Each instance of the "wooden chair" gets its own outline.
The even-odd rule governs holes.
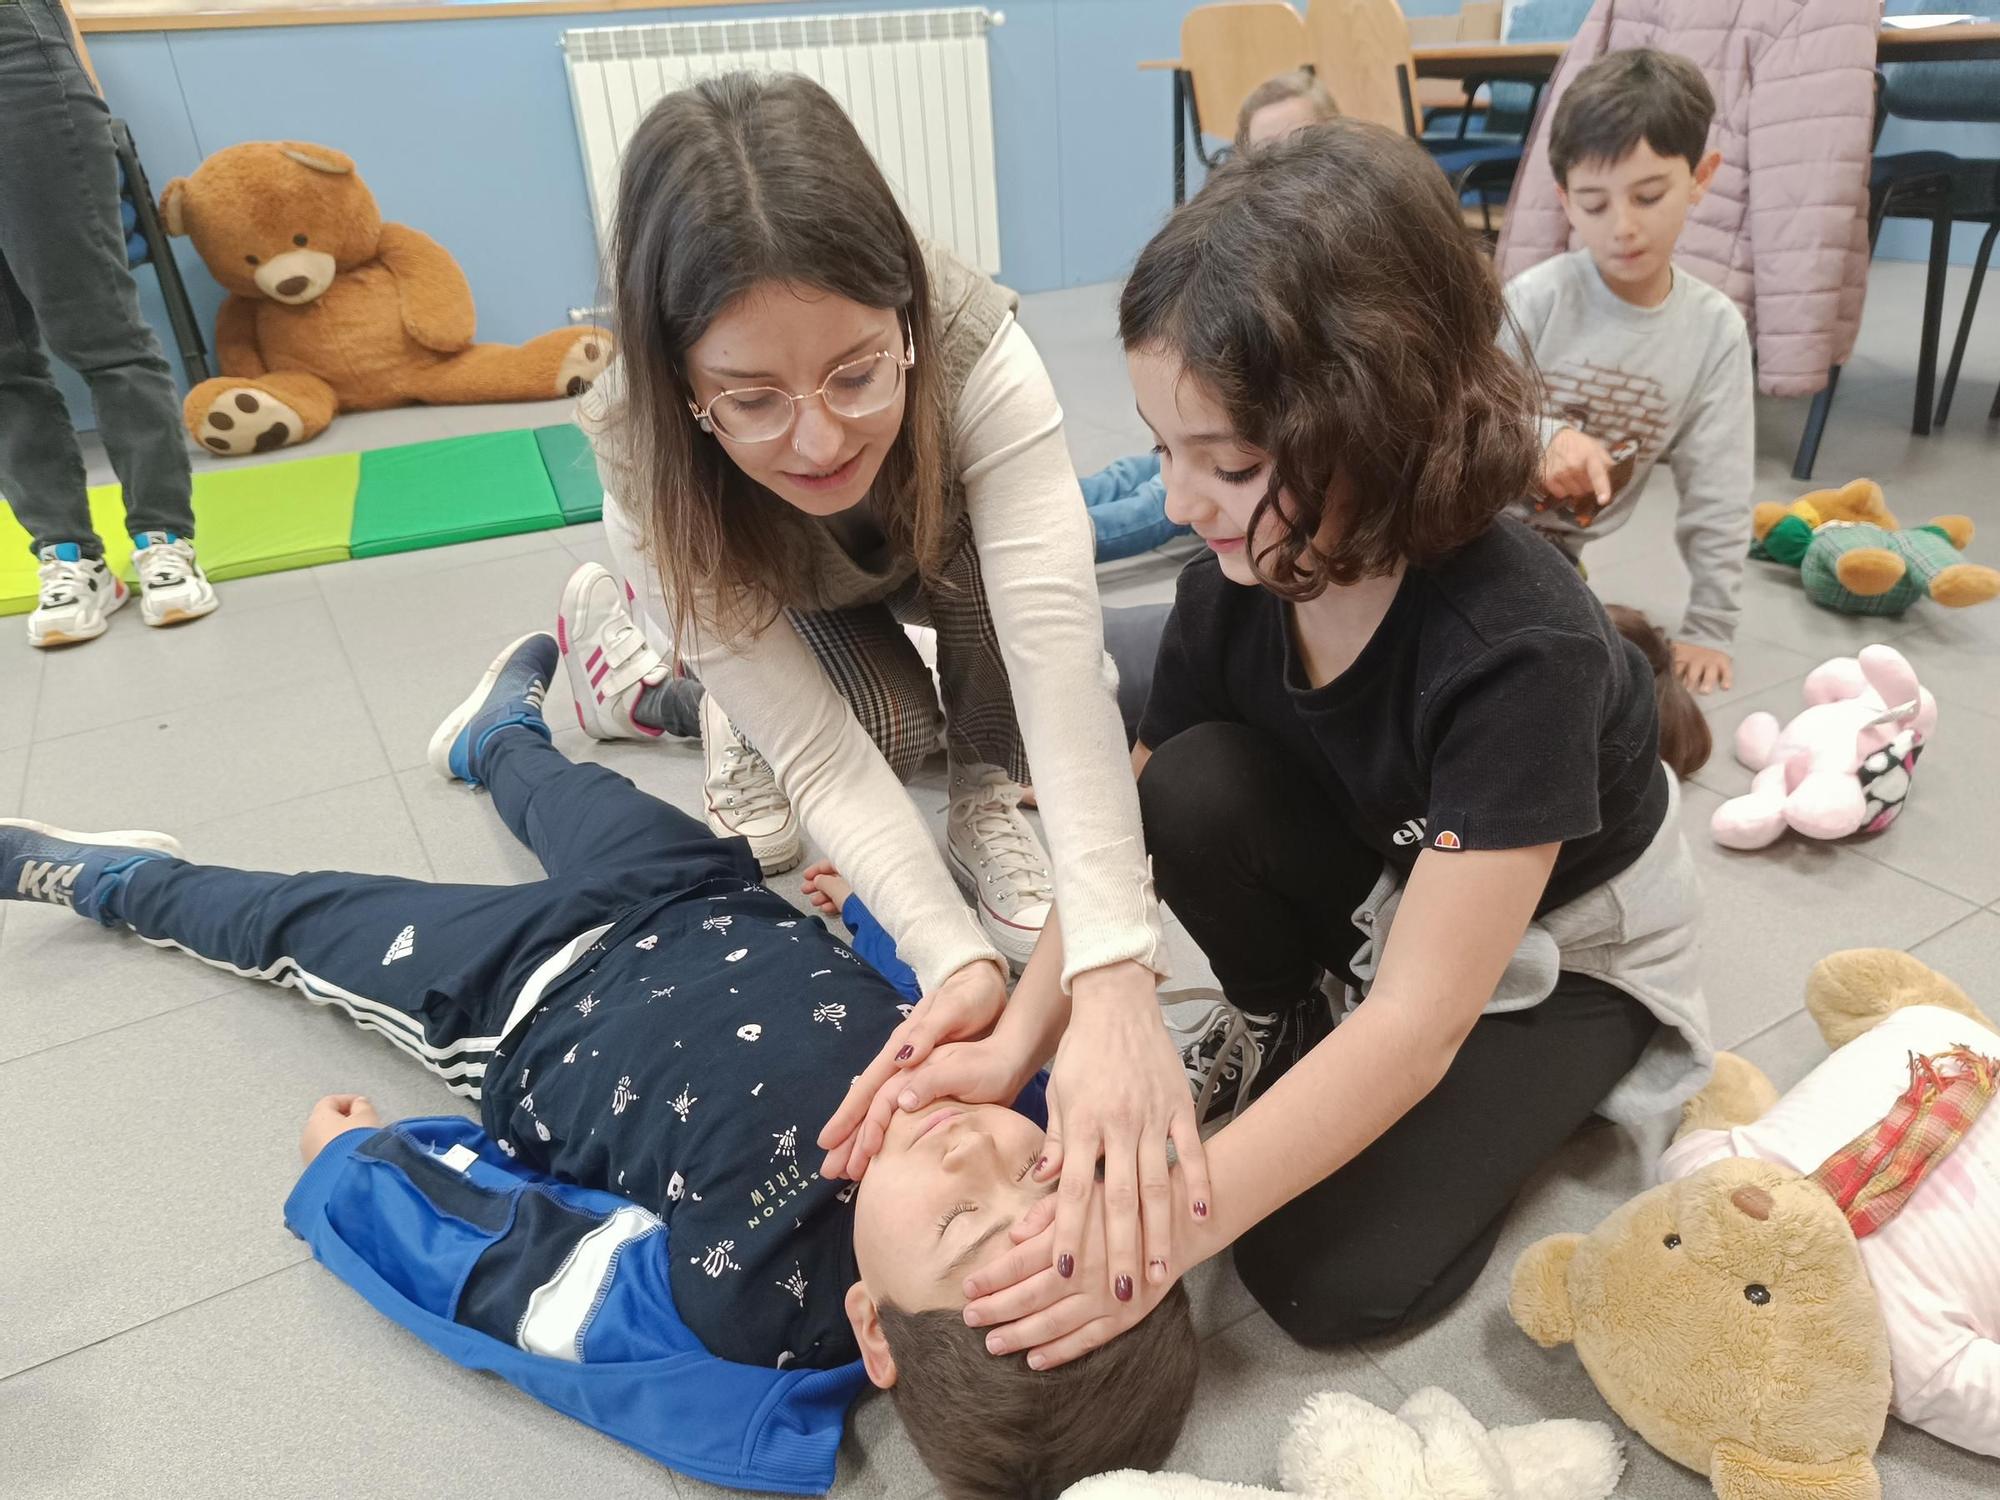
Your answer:
[[[1311,0],[1304,20],[1309,52],[1317,77],[1328,88],[1344,116],[1366,120],[1414,137],[1420,134],[1414,94],[1415,74],[1409,26],[1396,0]]]
[[[1495,232],[1492,207],[1505,201],[1522,158],[1520,143],[1469,142],[1464,136],[1467,111],[1461,110],[1456,137],[1425,138],[1416,108],[1416,77],[1409,26],[1396,0],[1311,0],[1305,22],[1315,74],[1329,89],[1343,115],[1376,123],[1415,139],[1431,153],[1461,200],[1474,193],[1479,227],[1490,236]]]
[[[1238,111],[1249,94],[1267,80],[1305,64],[1308,53],[1304,21],[1292,7],[1278,0],[1243,0],[1198,6],[1185,16],[1180,33],[1180,69],[1176,74],[1176,89],[1185,113],[1185,131],[1193,134],[1197,156],[1206,168],[1214,166],[1221,157],[1205,148],[1204,137],[1233,138]],[[1176,127],[1175,202],[1182,202],[1186,193],[1182,127]]]

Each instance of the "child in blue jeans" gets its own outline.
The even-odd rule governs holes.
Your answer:
[[[1189,532],[1189,528],[1169,521],[1165,514],[1165,487],[1160,475],[1160,457],[1151,451],[1122,458],[1080,481],[1095,536],[1095,561],[1103,563],[1143,554]]]

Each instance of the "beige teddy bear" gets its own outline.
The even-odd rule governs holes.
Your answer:
[[[1510,1307],[1516,1322],[1546,1348],[1572,1343],[1606,1402],[1644,1438],[1671,1459],[1707,1475],[1723,1500],[1871,1500],[1882,1492],[1872,1458],[1889,1412],[1973,1451],[2000,1454],[2000,1108],[1990,1111],[2000,1036],[1957,987],[1905,953],[1860,949],[1823,960],[1808,985],[1807,1008],[1836,1052],[1783,1098],[1749,1062],[1722,1053],[1713,1082],[1688,1105],[1658,1185],[1619,1209],[1588,1235],[1559,1235],[1530,1246],[1515,1266]]]
[[[161,214],[171,234],[190,236],[207,267],[229,294],[218,313],[216,344],[221,376],[196,385],[184,403],[184,423],[195,440],[220,455],[240,455],[303,442],[323,431],[337,413],[405,405],[544,400],[584,392],[613,356],[611,335],[599,327],[572,327],[545,333],[520,346],[474,343],[475,308],[467,278],[447,250],[419,230],[385,221],[350,157],[328,147],[289,141],[244,143],[217,151],[188,178],[176,178],[162,191]]]

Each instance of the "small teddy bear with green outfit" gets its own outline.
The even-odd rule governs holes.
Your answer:
[[[2000,571],[1964,561],[1962,551],[1972,538],[1973,524],[1966,516],[1942,516],[1918,528],[1902,528],[1888,508],[1878,484],[1859,478],[1841,489],[1815,492],[1786,507],[1770,501],[1759,505],[1753,518],[1753,557],[1799,568],[1807,596],[1820,606],[1855,615],[1897,615],[1925,596],[1946,607],[1967,607],[2000,595]]]

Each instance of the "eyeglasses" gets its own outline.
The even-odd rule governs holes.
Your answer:
[[[704,406],[688,401],[689,410],[701,429],[739,443],[769,442],[785,436],[794,425],[799,404],[819,397],[835,416],[858,420],[884,410],[897,397],[905,371],[915,366],[914,349],[908,346],[901,356],[885,351],[852,360],[833,369],[817,389],[797,395],[775,387],[763,386],[724,390]]]

